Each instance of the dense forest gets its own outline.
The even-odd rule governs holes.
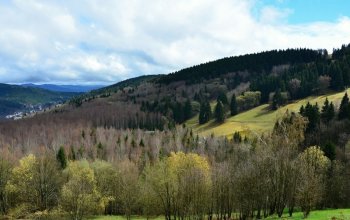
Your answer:
[[[292,49],[284,50],[277,50],[222,59],[184,69],[167,75],[145,76],[127,80],[73,99],[71,103],[77,106],[100,97],[111,97],[121,91],[127,91],[127,101],[140,105],[141,111],[146,112],[160,113],[169,120],[167,127],[182,123],[200,112],[207,103],[215,101],[219,98],[225,108],[225,116],[228,111],[226,99],[231,100],[233,93],[237,98],[237,111],[241,112],[263,103],[271,103],[271,108],[275,109],[289,102],[312,95],[319,95],[334,91],[341,91],[350,85],[350,45],[344,45],[339,49],[334,49],[332,55],[328,54],[327,50]],[[204,123],[216,115],[207,112],[202,114],[209,115],[206,120],[199,120]],[[260,92],[260,97],[251,97],[249,93],[244,92]]]
[[[185,69],[165,76],[147,76],[129,80],[73,98],[63,106],[35,116],[16,121],[0,121],[0,213],[5,218],[50,219],[80,219],[97,215],[122,215],[129,219],[137,214],[149,218],[164,216],[165,220],[188,219],[258,219],[276,215],[280,217],[286,212],[291,216],[300,209],[306,218],[314,209],[341,208],[350,208],[350,101],[346,92],[339,106],[327,100],[323,103],[312,104],[308,103],[297,112],[287,112],[275,124],[273,130],[260,134],[246,135],[236,132],[230,137],[200,136],[186,126],[185,121],[196,116],[201,125],[214,118],[216,123],[224,123],[225,119],[264,103],[270,103],[270,111],[274,111],[285,104],[310,95],[318,95],[342,90],[350,84],[350,44],[334,51],[330,56],[326,50],[293,49],[282,51],[272,51],[223,59]]]

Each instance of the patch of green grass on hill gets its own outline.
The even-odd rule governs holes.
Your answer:
[[[294,102],[284,106],[275,111],[271,111],[268,104],[264,104],[247,111],[241,113],[235,116],[227,118],[225,122],[221,124],[219,124],[212,120],[205,124],[201,125],[198,124],[198,115],[190,119],[185,124],[196,132],[203,136],[208,136],[212,134],[216,136],[224,136],[231,137],[234,132],[238,131],[245,135],[247,134],[258,133],[258,134],[272,130],[273,126],[277,119],[281,118],[287,111],[294,112],[298,112],[301,106],[309,102],[313,104],[318,103],[321,110],[321,108],[326,98],[327,98],[335,104],[337,109],[343,96],[345,91],[336,93],[318,96],[311,96]],[[350,89],[346,90],[349,94]]]

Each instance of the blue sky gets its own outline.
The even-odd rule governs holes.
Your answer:
[[[337,21],[341,17],[346,16],[350,16],[350,0],[262,0],[256,4],[258,9],[267,5],[272,5],[280,9],[290,9],[291,12],[287,19],[289,24],[300,24],[314,22],[333,22]]]
[[[150,1],[138,0],[62,0],[58,1],[32,0],[0,1],[0,83],[46,83],[69,84],[111,84],[132,77],[148,74],[165,74],[182,68],[227,56],[237,55],[267,50],[306,47],[316,49],[325,48],[329,50],[350,42],[350,1],[346,0],[183,0],[172,1],[168,0],[154,0]]]

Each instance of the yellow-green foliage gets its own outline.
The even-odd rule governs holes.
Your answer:
[[[312,169],[316,172],[324,172],[329,167],[330,163],[329,159],[324,155],[324,153],[319,146],[312,146],[308,148],[301,154],[300,155],[300,159],[302,162],[302,163],[306,165],[308,169]]]
[[[65,171],[69,181],[63,186],[61,194],[61,205],[63,209],[67,211],[75,219],[81,219],[85,215],[91,213],[97,213],[98,209],[102,209],[104,204],[101,200],[99,192],[97,191],[97,187],[94,172],[86,160],[81,160],[83,161],[71,162],[69,164]]]
[[[182,152],[179,152],[175,153],[173,151],[168,159],[168,164],[170,172],[176,174],[176,175],[180,175],[184,172],[189,170],[190,169],[194,169],[200,171],[207,178],[211,177],[210,176],[210,167],[208,161],[203,157],[199,155],[194,153],[190,153],[186,154]]]
[[[19,166],[15,167],[12,171],[11,177],[9,181],[6,186],[6,191],[13,196],[18,203],[21,202],[26,203],[26,207],[29,207],[35,204],[36,200],[39,195],[37,193],[34,188],[35,182],[34,170],[37,162],[36,158],[32,153],[27,156],[22,158],[19,162]]]
[[[186,122],[186,125],[201,135],[206,136],[213,134],[216,136],[225,136],[232,137],[233,133],[236,131],[240,132],[244,134],[265,133],[263,132],[271,131],[277,119],[279,119],[288,111],[293,112],[298,112],[301,106],[306,104],[308,101],[312,104],[318,103],[321,108],[326,98],[331,102],[335,104],[336,109],[338,109],[341,100],[345,92],[341,92],[337,93],[319,96],[313,96],[300,100],[294,102],[284,106],[275,111],[271,110],[269,104],[264,104],[247,111],[241,113],[237,115],[227,118],[225,122],[221,124],[216,123],[212,120],[205,124],[201,125],[198,124],[198,115],[192,118]],[[347,90],[348,94],[350,90]]]
[[[180,213],[184,216],[192,216],[196,215],[199,218],[204,216],[206,210],[205,209],[209,198],[210,176],[210,167],[207,159],[197,154],[191,153],[186,154],[182,152],[173,153],[166,159],[152,166],[147,167],[144,174],[145,178],[145,183],[149,189],[144,196],[146,198],[144,206],[150,208],[150,204],[154,205],[157,203],[159,204],[154,207],[159,209],[161,207],[158,213],[167,213],[167,217],[179,215]],[[161,201],[167,201],[166,203],[160,202]],[[156,199],[152,199],[153,196]]]

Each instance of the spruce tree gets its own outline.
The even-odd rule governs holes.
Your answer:
[[[346,92],[342,99],[340,106],[338,115],[338,119],[340,120],[348,118],[349,120],[350,116],[350,110],[349,99],[347,94]]]
[[[322,107],[321,114],[321,118],[323,122],[327,123],[333,119],[335,115],[335,113],[334,106],[332,102],[330,104],[327,97],[326,99],[323,106]]]
[[[190,118],[191,118],[192,114],[192,108],[191,103],[189,99],[187,99],[186,103],[185,101],[184,112],[184,119],[187,120]]]
[[[302,105],[299,110],[299,114],[303,116],[304,116],[305,110],[304,106]]]
[[[242,138],[239,132],[234,132],[233,139],[235,143],[239,143],[242,142]]]
[[[308,124],[306,130],[307,132],[311,132],[318,128],[320,121],[320,114],[319,109],[317,103],[314,105],[312,105],[308,102],[305,107],[301,115],[307,118],[308,120]]]
[[[233,116],[237,114],[238,112],[237,102],[235,94],[233,94],[231,100],[230,106],[231,116]]]
[[[203,101],[200,105],[199,120],[199,124],[203,124],[206,123],[205,118],[205,104]]]
[[[335,90],[340,90],[344,89],[344,84],[343,75],[340,68],[338,64],[332,64],[330,69],[331,73],[331,88]]]
[[[328,122],[328,117],[327,117],[330,106],[328,99],[327,97],[326,99],[323,106],[322,105],[321,113],[321,117],[324,122]]]
[[[64,169],[66,168],[67,164],[67,160],[64,148],[62,146],[59,148],[59,152],[58,150],[56,157],[59,163],[61,168]]]
[[[212,112],[211,107],[209,101],[206,101],[205,107],[206,119],[208,122],[212,117]]]
[[[228,100],[226,94],[222,91],[221,91],[218,96],[217,99],[217,101],[219,101],[223,104],[221,105],[227,106],[228,104]]]
[[[199,124],[203,124],[209,121],[211,117],[211,110],[210,103],[207,101],[203,101],[200,106],[199,120]]]
[[[178,123],[182,123],[184,120],[184,110],[181,103],[180,102],[176,102],[174,107],[173,108],[173,115],[174,121]]]
[[[224,122],[225,118],[225,114],[223,104],[222,105],[221,101],[218,101],[215,108],[215,117],[216,121],[220,123]]]
[[[335,116],[335,108],[333,102],[331,102],[329,106],[327,117],[327,118],[329,121],[333,119]]]
[[[330,160],[334,160],[336,155],[335,149],[335,145],[333,143],[329,142],[327,143],[323,146],[322,145],[322,149],[325,154]]]
[[[282,104],[283,103],[283,99],[282,94],[281,95],[280,89],[278,89],[273,96],[272,104],[272,108],[273,110],[277,110]]]

